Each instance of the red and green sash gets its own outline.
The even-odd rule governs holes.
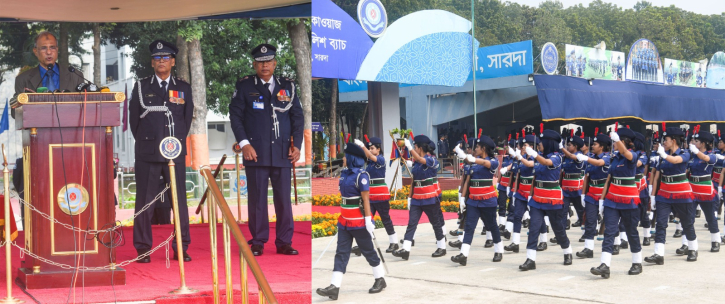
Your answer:
[[[471,179],[469,183],[469,198],[475,200],[483,200],[495,197],[497,196],[497,191],[493,184],[493,179]]]
[[[703,176],[690,176],[689,181],[695,200],[702,202],[706,202],[711,201],[716,197],[717,193],[712,183],[712,178],[707,175]]]
[[[370,180],[370,200],[375,201],[388,201],[390,198],[390,194],[384,178],[375,178]]]
[[[440,195],[441,191],[436,177],[426,178],[428,179],[418,180],[413,180],[414,186],[412,198],[417,199],[425,199],[435,197]]]
[[[601,197],[603,190],[604,185],[606,182],[606,178],[595,180],[590,179],[589,183],[588,192],[586,195],[593,198],[593,199],[597,201],[601,199]]]
[[[608,190],[606,197],[607,199],[616,203],[625,204],[632,204],[639,205],[641,201],[640,202],[639,194],[640,190],[638,185],[639,181],[637,181],[635,177],[612,177]]]
[[[500,185],[504,187],[509,187],[510,185],[512,173],[509,171],[507,172],[501,176]]]
[[[565,173],[561,185],[562,189],[566,191],[577,191],[582,189],[583,185],[583,181],[582,174],[580,173]]]
[[[537,180],[535,183],[535,189],[532,199],[538,203],[545,204],[559,205],[563,205],[563,193],[558,181],[541,181]]]
[[[674,175],[662,175],[661,178],[660,188],[657,194],[659,196],[670,199],[694,199],[694,196],[692,192],[692,188],[685,175],[685,173]]]
[[[533,177],[534,176],[526,177],[520,176],[519,179],[519,184],[518,188],[517,193],[523,196],[524,197],[529,197],[532,185]]]
[[[337,222],[346,227],[365,227],[364,217],[360,207],[362,203],[361,197],[357,196],[355,197],[343,197],[341,205],[341,214]]]

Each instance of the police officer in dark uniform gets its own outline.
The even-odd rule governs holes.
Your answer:
[[[248,207],[249,219],[249,228],[253,238],[249,241],[254,256],[263,255],[264,245],[269,240],[269,226],[267,198],[268,185],[270,180],[273,188],[274,203],[277,220],[275,245],[279,254],[298,255],[298,251],[291,247],[294,228],[291,200],[291,167],[300,157],[300,149],[303,139],[303,115],[301,106],[296,94],[296,84],[288,78],[273,75],[276,65],[276,48],[268,44],[261,44],[252,50],[256,75],[247,76],[236,83],[236,89],[229,108],[232,129],[244,157],[249,193]],[[294,140],[294,145],[291,144],[291,136]]]
[[[155,75],[140,79],[133,88],[129,111],[131,131],[135,139],[135,171],[137,186],[137,201],[135,208],[137,212],[156,197],[170,181],[168,162],[160,153],[159,147],[162,140],[166,137],[173,136],[181,142],[181,154],[174,160],[175,166],[176,182],[184,261],[189,262],[192,258],[186,253],[190,242],[188,209],[186,201],[185,172],[186,139],[191,124],[194,105],[190,84],[170,74],[175,62],[175,56],[178,50],[173,44],[162,40],[156,40],[149,45]],[[148,209],[134,219],[134,245],[139,255],[146,253],[152,248],[151,220],[154,214],[154,209]],[[145,257],[137,262],[150,263],[150,257]],[[171,201],[165,193],[163,201]],[[172,248],[176,251],[176,243],[172,241]],[[174,254],[174,260],[178,255]]]

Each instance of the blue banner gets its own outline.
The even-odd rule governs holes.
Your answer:
[[[556,120],[602,120],[628,118],[636,118],[646,122],[720,123],[725,122],[725,107],[720,106],[725,102],[725,95],[719,90],[677,86],[667,86],[637,82],[628,82],[593,79],[591,86],[587,79],[563,76],[535,75],[534,82],[536,87],[543,120],[547,121]]]
[[[477,52],[477,60],[476,79],[482,79],[503,77],[519,75],[525,75],[533,73],[533,63],[532,40],[513,43],[479,48]],[[469,72],[468,80],[472,80],[472,76]]]
[[[311,128],[312,132],[323,132],[323,128],[320,122],[312,122]]]

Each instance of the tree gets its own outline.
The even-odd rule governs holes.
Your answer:
[[[289,32],[289,36],[292,43],[296,63],[297,79],[297,83],[299,86],[299,95],[303,110],[304,122],[304,130],[305,152],[306,165],[311,165],[312,155],[311,151],[312,149],[311,112],[312,103],[311,82],[311,65],[310,32],[308,27],[302,20],[294,19],[287,23],[287,27]]]

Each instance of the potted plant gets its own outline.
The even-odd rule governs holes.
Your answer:
[[[401,148],[405,147],[405,139],[410,137],[410,135],[412,131],[411,129],[400,129],[396,128],[394,129],[389,131],[390,135],[396,140],[397,145]]]

